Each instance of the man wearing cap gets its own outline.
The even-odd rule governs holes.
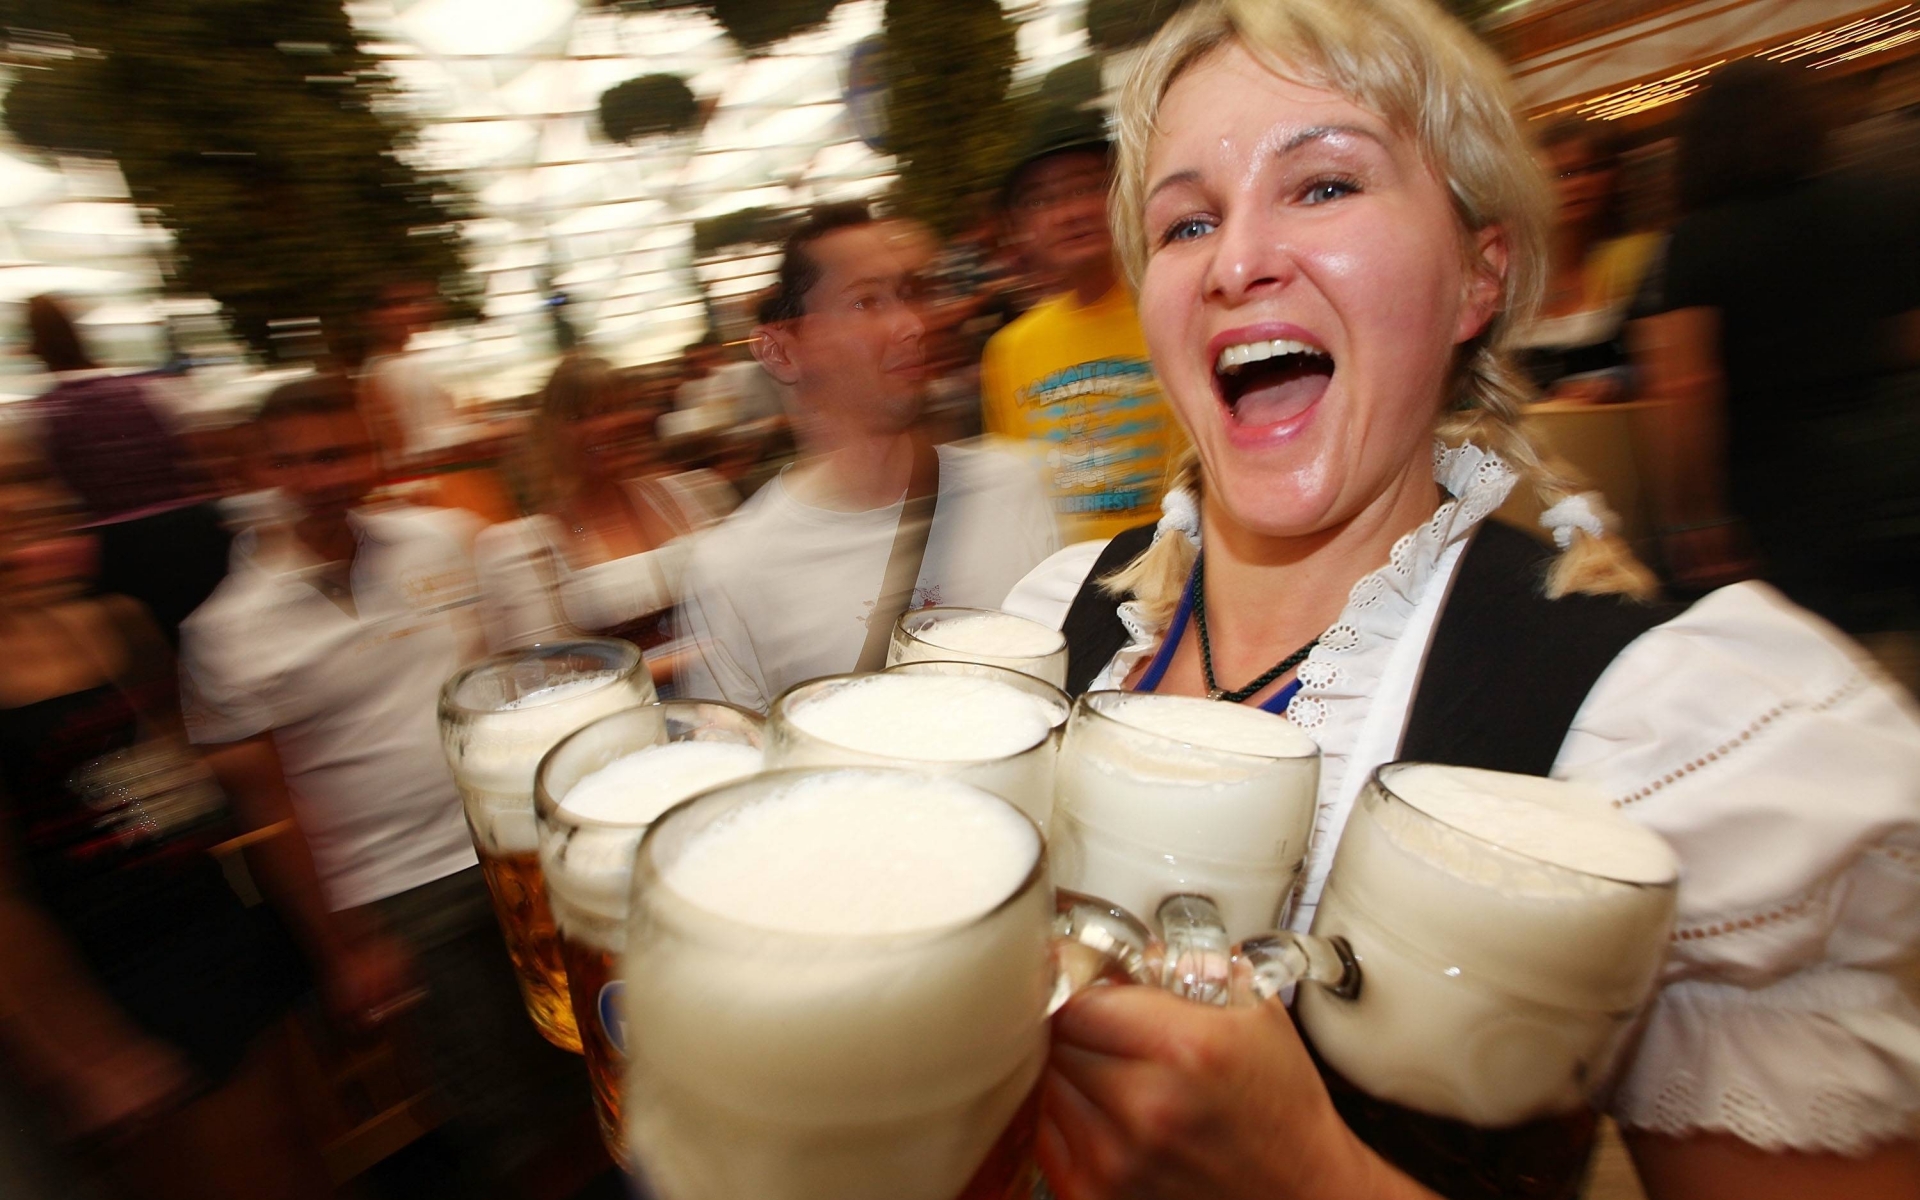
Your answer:
[[[1156,518],[1175,426],[1150,364],[1132,293],[1116,269],[1106,210],[1111,155],[1099,114],[1077,111],[1041,119],[1002,193],[1008,222],[1031,266],[1056,280],[1057,292],[994,336],[985,347],[981,378],[983,421],[987,432],[1031,444],[1044,460],[1065,541],[1103,538]]]

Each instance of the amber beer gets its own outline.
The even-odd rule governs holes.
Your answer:
[[[653,700],[653,686],[634,645],[613,639],[579,639],[495,655],[460,670],[440,692],[439,720],[444,750],[463,801],[467,821],[529,1015],[547,1041],[575,1053],[581,1050],[556,930],[539,861],[533,807],[534,772],[542,756],[564,736],[600,715]]]
[[[1039,831],[1009,802],[951,779],[884,768],[775,771],[703,794],[654,823],[636,862],[631,937],[623,968],[633,1038],[625,1097],[630,1145],[660,1200],[1012,1200],[1032,1187],[1037,1088],[1048,1050],[1046,1016],[1065,988],[1055,977],[1051,893]]]
[[[1604,797],[1571,783],[1455,767],[1401,763],[1376,771],[1346,824],[1308,936],[1274,935],[1309,965],[1294,1011],[1338,1109],[1360,1138],[1419,1183],[1453,1198],[1572,1198],[1579,1193],[1596,1126],[1591,1102],[1610,1077],[1620,1048],[1661,967],[1674,912],[1677,861],[1661,838],[1614,811]],[[1256,939],[1242,948],[1241,960],[1260,968],[1269,939]],[[1261,979],[1261,992],[1300,977],[1283,971]]]
[[[537,854],[492,855],[482,851],[477,855],[529,1015],[547,1041],[576,1053],[581,1051],[556,925],[551,910]]]
[[[762,717],[721,702],[675,700],[616,712],[593,722],[561,741],[539,764],[535,794],[543,872],[547,882],[603,1140],[616,1161],[628,1166],[622,1125],[621,1086],[626,1065],[627,1041],[617,962],[625,938],[634,857],[643,833],[658,815],[690,795],[761,770]]]

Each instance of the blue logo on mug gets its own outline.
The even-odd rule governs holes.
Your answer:
[[[624,1057],[626,1053],[626,1026],[621,1002],[624,994],[624,980],[613,980],[604,985],[598,994],[597,1007],[600,1023],[608,1041],[616,1053]]]

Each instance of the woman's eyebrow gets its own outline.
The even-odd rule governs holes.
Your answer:
[[[1283,155],[1290,153],[1311,142],[1350,135],[1368,139],[1384,147],[1386,143],[1384,138],[1375,131],[1361,126],[1345,125],[1327,125],[1307,128],[1292,135],[1279,149],[1278,154]]]
[[[1195,169],[1188,169],[1165,176],[1151,187],[1142,200],[1142,205],[1149,201],[1164,188],[1184,183],[1198,183],[1201,174]]]
[[[1348,125],[1323,125],[1300,130],[1288,138],[1275,153],[1276,157],[1285,156],[1312,142],[1350,136],[1364,138],[1386,148],[1386,140],[1380,133],[1362,126]],[[1194,169],[1187,169],[1164,176],[1147,191],[1141,202],[1143,206],[1163,189],[1183,183],[1196,183],[1200,181],[1200,172]]]

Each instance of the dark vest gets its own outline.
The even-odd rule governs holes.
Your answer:
[[[1617,598],[1576,595],[1549,601],[1539,592],[1554,552],[1524,533],[1490,520],[1479,529],[1465,551],[1428,648],[1397,758],[1546,776],[1582,702],[1607,666],[1639,635],[1678,614],[1674,606],[1641,604]],[[1072,604],[1063,626],[1069,649],[1067,691],[1078,696],[1128,639],[1116,609],[1123,598],[1108,595],[1097,582],[1127,564],[1151,543],[1151,525],[1118,534],[1100,556]]]

